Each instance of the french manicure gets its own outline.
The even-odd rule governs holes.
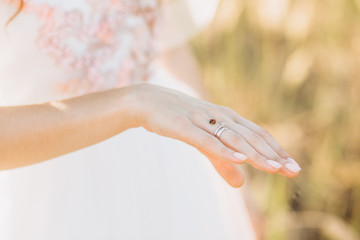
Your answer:
[[[301,168],[297,162],[293,159],[289,157],[286,159],[293,164],[294,164],[301,169]]]
[[[267,164],[276,169],[279,169],[283,166],[281,164],[275,161],[271,160],[266,160]]]
[[[234,154],[235,158],[239,159],[237,160],[245,161],[247,158],[247,156],[241,153],[235,152]]]
[[[300,171],[301,169],[297,163],[287,163],[286,162],[285,167],[292,172],[296,173]]]

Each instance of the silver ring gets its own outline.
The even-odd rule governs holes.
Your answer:
[[[221,135],[225,130],[226,130],[230,129],[226,127],[225,123],[221,123],[221,127],[220,125],[215,131],[214,136],[218,138],[219,140]]]

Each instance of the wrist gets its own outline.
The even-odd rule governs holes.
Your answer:
[[[119,118],[122,119],[122,122],[125,122],[126,128],[135,128],[143,126],[143,119],[142,115],[143,115],[141,100],[141,94],[139,90],[138,92],[140,84],[136,84],[128,86],[119,88],[116,89],[119,100],[118,106],[119,106],[118,112],[119,114]]]

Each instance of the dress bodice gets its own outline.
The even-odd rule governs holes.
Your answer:
[[[211,20],[214,15],[219,0],[76,0],[23,0],[24,5],[20,13],[6,27],[6,22],[16,13],[16,3],[21,0],[0,0],[0,106],[30,104],[66,98],[84,94],[128,85],[155,78],[159,69],[153,61],[160,52],[168,50],[184,43],[193,36]]]
[[[5,21],[14,13],[15,5],[0,1],[0,24],[2,25],[0,37],[0,52],[5,53],[0,58],[0,104],[18,104],[19,93],[28,94],[33,93],[28,98],[41,101],[49,100],[50,95],[59,97],[72,96],[126,85],[147,80],[151,75],[151,61],[156,57],[156,49],[155,40],[160,13],[158,0],[60,0],[25,0],[21,13],[5,28]],[[12,90],[12,96],[8,96]]]

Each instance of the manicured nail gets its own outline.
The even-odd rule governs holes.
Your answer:
[[[285,160],[291,161],[290,162],[298,164],[297,163],[293,158],[291,158],[289,157]]]
[[[285,167],[292,172],[296,173],[300,171],[301,169],[297,163],[287,163],[286,162]]]
[[[281,164],[275,161],[271,160],[266,160],[267,164],[276,169],[279,169],[283,166]]]
[[[238,160],[245,161],[247,158],[247,156],[243,154],[236,152],[234,154],[235,158],[240,159]]]
[[[289,157],[290,158],[287,158],[288,161],[296,165],[297,167],[301,169],[301,168],[297,162],[293,159]]]

